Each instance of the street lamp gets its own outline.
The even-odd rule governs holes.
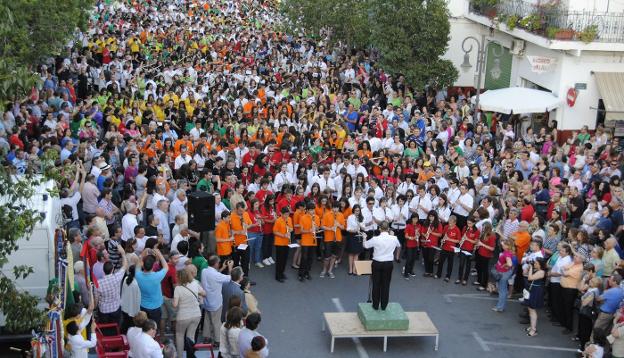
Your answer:
[[[478,77],[477,80],[477,90],[475,102],[475,111],[474,115],[476,120],[476,114],[479,107],[482,77],[485,70],[486,58],[486,53],[489,43],[496,43],[499,47],[498,52],[493,49],[493,54],[495,58],[501,57],[503,53],[502,46],[498,43],[493,41],[489,42],[486,42],[486,36],[481,34],[481,40],[480,40],[473,36],[469,36],[464,39],[462,43],[462,49],[464,52],[464,60],[460,67],[465,71],[468,71],[472,66],[470,62],[470,53],[473,49],[473,45],[469,43],[469,47],[466,46],[469,41],[474,41],[477,45],[477,59],[476,68]],[[499,70],[500,72],[500,65]]]

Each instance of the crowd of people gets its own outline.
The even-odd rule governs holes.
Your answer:
[[[251,292],[253,271],[273,266],[276,281],[287,282],[286,267],[295,268],[299,281],[306,282],[320,269],[320,278],[336,279],[338,269],[355,275],[355,260],[373,257],[365,242],[387,225],[402,246],[393,253],[405,280],[413,280],[418,264],[424,263],[424,277],[498,294],[495,312],[504,312],[509,298],[520,298],[528,310],[522,320],[530,337],[538,334],[538,313],[543,311],[592,358],[609,351],[615,357],[624,357],[623,275],[622,145],[602,126],[591,132],[585,127],[563,139],[552,119],[544,129],[518,125],[515,117],[480,112],[469,104],[469,92],[414,88],[400,75],[385,74],[368,52],[351,50],[331,42],[280,33],[277,3],[269,0],[152,1],[98,2],[86,32],[80,32],[62,53],[39,68],[43,85],[27,99],[8,103],[0,121],[0,148],[5,154],[3,163],[19,174],[44,172],[50,157],[61,171],[60,200],[77,276],[77,303],[66,309],[66,331],[73,353],[81,357],[96,344],[95,334],[86,335],[93,314],[97,323],[118,323],[129,339],[132,357],[181,356],[189,342],[203,340],[218,346],[223,357],[268,357],[268,341],[257,330],[261,320],[257,301]],[[199,191],[215,196],[215,230],[198,232],[189,220],[187,196]],[[166,345],[166,333],[175,331],[175,344]]]

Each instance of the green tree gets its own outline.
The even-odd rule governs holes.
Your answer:
[[[7,101],[24,97],[39,80],[33,69],[46,57],[60,54],[77,28],[85,29],[94,0],[0,0],[0,79],[0,110]],[[18,241],[22,238],[28,238],[37,224],[42,219],[40,213],[28,204],[36,189],[47,178],[30,175],[15,177],[7,168],[0,166],[0,238],[0,268],[6,264],[8,258],[18,247]],[[21,265],[13,268],[13,275],[0,274],[0,310],[6,318],[5,329],[10,332],[27,332],[31,329],[39,327],[45,316],[43,311],[37,308],[40,299],[16,287],[15,280],[25,278],[33,272],[33,268],[26,265]],[[53,174],[51,169],[45,174]]]
[[[0,269],[6,264],[11,253],[18,249],[18,241],[25,237],[29,238],[29,234],[42,219],[40,212],[28,204],[35,193],[35,188],[43,182],[43,178],[29,175],[18,177],[14,175],[4,166],[0,166],[0,197],[2,201],[0,208]],[[14,280],[23,279],[33,272],[33,268],[26,265],[14,266],[13,277],[0,273],[0,310],[6,317],[5,328],[8,332],[26,332],[33,328],[39,327],[44,319],[44,312],[38,308],[39,298],[19,289]]]
[[[389,73],[403,74],[409,83],[418,88],[428,85],[439,88],[452,85],[458,75],[457,70],[451,62],[441,58],[448,46],[450,27],[448,9],[444,0],[386,0],[382,1],[372,0],[347,0],[343,2],[324,0],[317,1],[309,0],[283,0],[283,10],[291,29],[299,31],[303,29],[309,35],[318,36],[323,29],[330,29],[333,42],[341,41],[353,48],[376,48],[381,55],[379,65]]]
[[[34,67],[45,57],[59,54],[68,40],[77,28],[86,28],[89,16],[89,12],[94,4],[94,0],[0,0],[0,32],[0,107],[8,100],[22,97],[28,93],[33,85],[37,84],[38,78],[33,71]]]

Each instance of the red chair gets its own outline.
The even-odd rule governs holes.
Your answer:
[[[104,324],[96,324],[96,333],[98,344],[101,344],[103,350],[108,353],[111,352],[118,352],[129,351],[129,344],[125,335],[121,334],[120,330],[118,325],[114,323],[108,323]],[[106,331],[112,331],[116,334],[112,335],[105,335],[104,332]]]
[[[96,345],[96,353],[98,358],[127,358],[128,356],[128,351],[126,350],[113,352],[107,351],[102,343],[98,341]]]
[[[196,351],[205,350],[210,350],[211,358],[215,358],[215,357],[212,344],[202,343],[198,343],[193,346]]]

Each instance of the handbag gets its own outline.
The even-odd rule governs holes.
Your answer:
[[[523,300],[529,300],[530,296],[530,291],[533,285],[533,283],[532,282],[528,289],[523,289],[522,296],[523,296]]]

